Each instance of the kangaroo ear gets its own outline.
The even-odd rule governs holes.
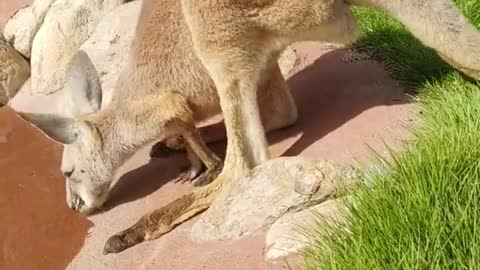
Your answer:
[[[52,114],[40,114],[32,113],[18,112],[18,114],[21,118],[37,128],[49,138],[57,142],[64,144],[71,144],[77,140],[80,135],[80,130],[75,120],[71,118],[67,118]]]
[[[102,90],[98,74],[90,58],[83,50],[79,50],[72,58],[67,68],[66,73],[64,92],[65,102],[65,108],[71,116],[77,116],[96,112],[101,108],[102,98]]]

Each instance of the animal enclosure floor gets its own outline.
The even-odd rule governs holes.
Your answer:
[[[373,61],[361,61],[350,63],[343,61],[345,50],[332,51],[319,44],[302,43],[295,45],[299,60],[287,79],[299,108],[300,117],[296,125],[290,128],[270,134],[269,139],[273,156],[301,156],[309,158],[333,160],[337,162],[354,163],[355,158],[366,159],[370,146],[381,153],[385,151],[384,141],[395,147],[400,140],[408,137],[408,133],[404,126],[412,121],[414,108],[394,81],[388,78],[381,65]],[[265,232],[261,231],[238,241],[221,241],[205,243],[194,243],[189,238],[190,229],[195,219],[184,224],[157,240],[144,243],[118,254],[102,255],[103,245],[110,235],[128,227],[146,212],[159,207],[192,190],[191,184],[175,184],[169,181],[178,173],[178,169],[187,162],[184,156],[179,155],[166,159],[148,160],[148,146],[141,150],[121,168],[105,212],[87,218],[94,224],[82,248],[74,258],[70,254],[58,253],[55,258],[61,262],[72,260],[66,269],[106,269],[125,270],[129,269],[196,270],[200,269],[217,270],[247,270],[286,269],[282,264],[272,265],[264,263],[264,246]],[[18,136],[17,143],[9,147],[3,156],[19,155],[18,159],[8,167],[16,166],[11,175],[23,173],[38,167],[35,177],[23,177],[23,185],[33,191],[27,194],[19,193],[17,198],[19,202],[40,206],[40,200],[49,200],[49,207],[36,208],[39,214],[48,215],[53,210],[66,215],[67,226],[79,226],[70,228],[69,234],[63,234],[63,244],[78,248],[86,235],[87,221],[66,210],[63,192],[63,182],[58,175],[58,167],[61,150],[48,141],[38,132],[19,124]],[[23,216],[14,223],[7,224],[12,231],[17,226],[28,227],[44,235],[55,219],[47,217],[39,223],[30,218],[33,212],[24,211],[25,207],[16,206],[3,208],[0,204],[0,216],[4,216],[4,210]],[[28,83],[11,105],[15,108],[28,111],[48,111],[54,108],[55,96],[41,98],[28,95]],[[40,250],[45,250],[51,243],[32,234],[29,238],[18,238],[19,244],[28,246],[34,239]],[[37,198],[34,190],[42,190],[47,188],[55,189],[54,193]],[[220,154],[225,147],[223,142],[211,146]],[[41,262],[40,258],[31,256],[28,260]],[[3,183],[0,192],[0,201],[4,195]],[[13,116],[9,111],[1,116]],[[21,263],[27,257],[18,257]],[[38,144],[38,148],[30,147],[31,144]],[[47,269],[64,269],[58,266]],[[7,167],[0,163],[2,169]]]

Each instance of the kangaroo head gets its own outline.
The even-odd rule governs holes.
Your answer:
[[[65,115],[28,113],[18,112],[22,118],[37,128],[49,138],[56,142],[63,144],[64,148],[61,167],[61,171],[66,179],[66,199],[69,207],[80,212],[87,213],[103,205],[107,198],[112,178],[112,169],[111,162],[107,157],[103,143],[102,136],[97,125],[88,116],[98,111],[101,107],[102,93],[97,72],[86,53],[79,51],[72,59],[67,70],[64,91],[65,101],[64,105]]]

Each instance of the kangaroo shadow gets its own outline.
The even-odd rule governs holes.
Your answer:
[[[394,80],[390,79],[382,65],[374,61],[359,61],[352,63],[348,63],[342,60],[346,50],[334,50],[321,56],[311,65],[289,78],[288,83],[297,105],[299,112],[299,117],[295,125],[287,129],[272,133],[269,137],[269,142],[275,143],[296,135],[301,134],[300,138],[281,155],[283,156],[297,156],[314,143],[367,110],[379,106],[388,106],[409,103],[411,99]]]
[[[107,211],[121,204],[138,200],[154,192],[173,179],[179,174],[181,167],[188,165],[188,161],[185,155],[176,154],[165,158],[157,158],[151,159],[145,164],[122,175],[115,183],[110,192],[109,198],[102,211]]]
[[[267,135],[269,143],[276,143],[302,133],[301,137],[281,156],[296,156],[311,145],[366,110],[376,106],[385,106],[409,102],[407,95],[391,80],[385,79],[388,75],[378,63],[371,61],[361,61],[354,63],[347,63],[342,60],[345,50],[335,50],[322,55],[312,64],[290,77],[288,82],[295,100],[299,109],[299,118],[296,124],[291,127],[271,132]],[[109,209],[121,204],[142,198],[152,193],[174,178],[178,173],[181,166],[189,165],[184,153],[177,153],[165,158],[152,159],[146,164],[123,175],[117,182],[111,191],[111,196],[105,208]],[[209,144],[210,148],[221,157],[225,156],[226,141],[225,140]]]

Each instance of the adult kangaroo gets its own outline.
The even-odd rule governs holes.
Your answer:
[[[476,79],[480,79],[480,32],[472,26],[449,0],[253,0],[249,1],[237,0],[169,0],[161,1],[145,0],[140,27],[151,31],[137,33],[137,41],[142,47],[157,46],[154,54],[162,54],[179,46],[192,46],[185,50],[190,58],[184,62],[185,70],[191,71],[196,81],[204,82],[206,77],[212,78],[223,114],[227,136],[227,152],[222,172],[213,182],[162,207],[147,214],[131,227],[111,237],[105,245],[104,253],[119,252],[143,241],[157,238],[171,230],[180,223],[209,207],[220,188],[233,179],[240,177],[254,167],[267,161],[269,157],[265,132],[294,122],[297,116],[297,110],[291,98],[285,81],[278,70],[277,60],[281,51],[294,42],[311,40],[350,43],[358,37],[356,22],[351,13],[350,5],[366,6],[383,10],[400,21],[425,45],[433,49],[447,62],[464,73]],[[256,100],[269,99],[272,106],[266,106]],[[172,65],[172,61],[167,63],[159,60],[158,65]],[[195,87],[202,91],[204,87]],[[186,24],[188,31],[183,31]]]

